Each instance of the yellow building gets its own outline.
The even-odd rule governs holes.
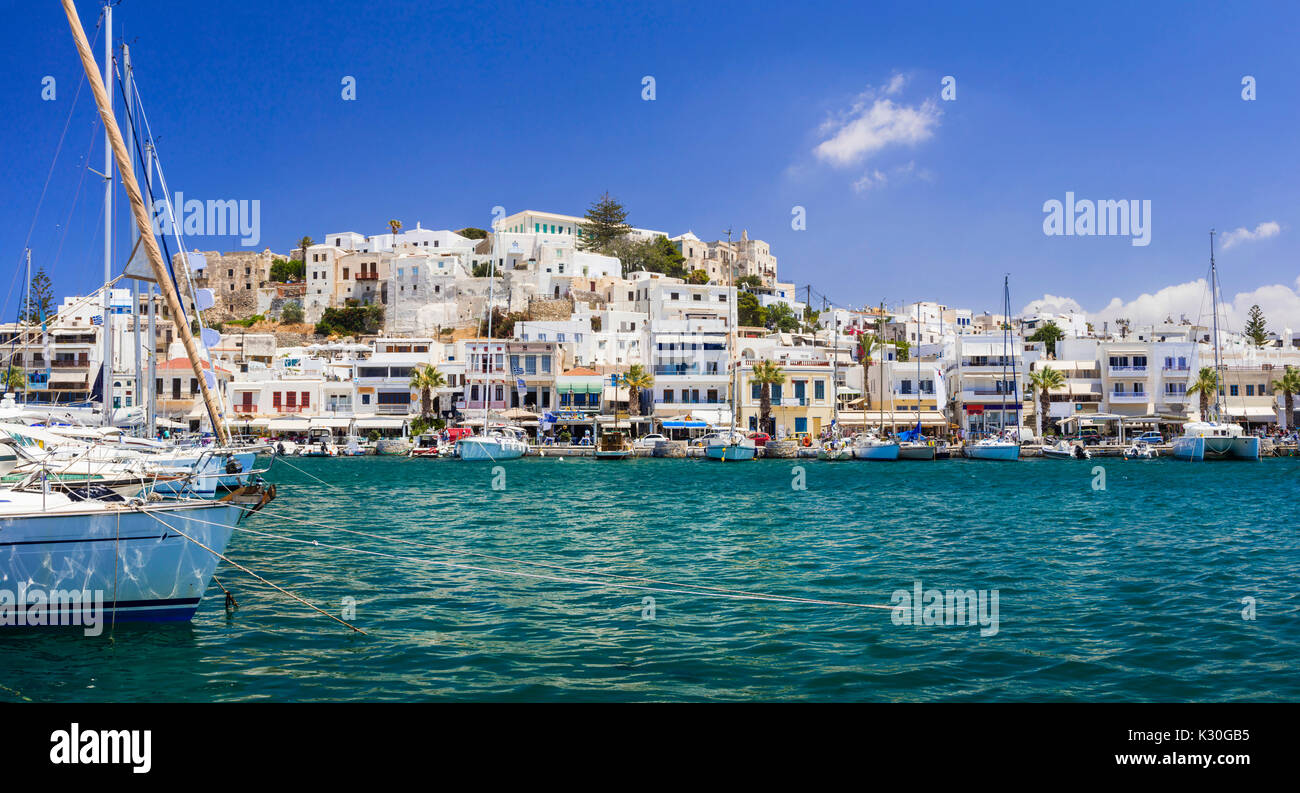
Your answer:
[[[776,435],[795,436],[810,434],[815,437],[825,428],[829,426],[834,414],[835,388],[830,360],[782,358],[777,360],[786,376],[784,384],[771,386],[771,415],[777,430]],[[746,360],[741,363],[738,426],[756,432],[760,426],[761,402],[761,384],[752,381],[754,360]]]

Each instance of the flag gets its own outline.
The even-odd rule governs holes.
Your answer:
[[[103,315],[93,315],[90,319],[91,324],[94,326],[99,326],[103,325]]]

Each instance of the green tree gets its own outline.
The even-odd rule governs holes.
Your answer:
[[[300,239],[299,244],[301,255],[301,261],[305,263],[306,259],[307,249],[315,244],[313,239],[309,236],[305,236]]]
[[[21,320],[31,324],[39,324],[43,319],[50,319],[53,313],[54,299],[52,283],[42,266],[32,275],[27,309]]]
[[[751,274],[738,277],[735,281],[735,285],[739,288],[758,288],[763,286],[762,279],[756,275]]]
[[[529,320],[528,314],[524,312],[512,312],[508,313],[498,307],[493,307],[492,318],[491,338],[512,338],[516,322]],[[478,334],[479,338],[489,338],[486,318],[479,321]]]
[[[754,383],[760,384],[760,429],[770,434],[774,434],[774,422],[771,415],[771,385],[783,384],[786,380],[786,375],[777,362],[769,360],[760,360],[754,364],[750,380]]]
[[[291,324],[301,324],[304,320],[304,310],[300,303],[292,301],[285,304],[281,309],[280,315],[282,323]]]
[[[898,362],[906,362],[910,360],[910,353],[911,343],[903,339],[896,339],[892,342],[895,349],[895,357]]]
[[[706,271],[697,269],[689,272],[685,280],[688,284],[702,285],[707,284],[710,280]]]
[[[1283,394],[1286,420],[1285,425],[1292,428],[1294,414],[1294,396],[1300,392],[1300,369],[1294,366],[1287,365],[1283,376],[1279,379],[1272,382],[1270,388],[1275,391],[1279,391]]]
[[[756,296],[748,292],[738,292],[737,304],[738,324],[741,326],[766,327],[767,312],[761,305]]]
[[[1249,309],[1248,319],[1245,326],[1244,333],[1257,347],[1264,347],[1269,342],[1265,318],[1260,307],[1257,303]]]
[[[652,240],[639,240],[628,237],[619,238],[604,247],[598,252],[619,258],[624,273],[639,271],[648,271],[685,279],[689,275],[686,271],[684,265],[685,260],[674,244],[665,237],[661,235]]]
[[[653,387],[654,381],[653,375],[640,364],[632,364],[627,373],[620,377],[620,383],[628,389],[630,414],[634,416],[640,415],[640,391]]]
[[[392,219],[388,222],[391,234],[395,237],[402,227],[402,223],[400,220]],[[393,243],[396,243],[395,238]]]
[[[1027,337],[1027,341],[1034,342],[1044,342],[1049,355],[1055,357],[1056,353],[1056,343],[1065,337],[1064,331],[1052,321],[1049,321],[1040,327],[1031,335]]]
[[[579,240],[579,247],[585,250],[603,251],[610,244],[628,235],[632,228],[626,223],[627,213],[626,208],[606,191],[585,213],[585,221],[580,224],[581,234]]]
[[[273,259],[268,278],[273,282],[282,283],[290,283],[305,280],[305,264],[299,260]]]
[[[879,337],[874,334],[860,334],[858,338],[858,351],[864,374],[863,391],[866,401],[866,407],[871,409],[872,405],[870,386],[870,369],[873,363],[873,354],[882,347]]]
[[[1209,420],[1209,412],[1210,399],[1217,396],[1219,385],[1219,378],[1217,370],[1213,367],[1207,366],[1200,369],[1196,380],[1187,390],[1187,394],[1198,394],[1201,420],[1205,421]]]
[[[14,365],[10,365],[5,372],[4,383],[5,391],[9,392],[20,391],[26,391],[27,385],[25,371],[21,367]]]
[[[445,378],[437,368],[431,365],[421,365],[413,368],[410,379],[410,387],[420,391],[421,407],[421,417],[426,420],[432,417],[432,392],[445,385]]]
[[[1046,365],[1044,368],[1029,372],[1029,380],[1032,387],[1037,391],[1039,402],[1039,408],[1036,412],[1035,420],[1037,437],[1042,438],[1047,417],[1049,412],[1050,396],[1050,391],[1064,386],[1066,381],[1062,372]]]
[[[777,302],[765,308],[765,327],[781,332],[792,332],[798,329],[800,323],[793,310],[787,303]]]
[[[488,235],[487,231],[483,229],[474,227],[466,227],[454,232],[461,236],[470,239],[486,239]]]

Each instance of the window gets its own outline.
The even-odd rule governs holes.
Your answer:
[[[665,389],[663,393],[663,403],[673,403],[674,399],[674,393],[673,389]]]
[[[551,357],[548,355],[541,357],[542,369],[542,373],[551,373]]]
[[[819,379],[814,381],[814,398],[819,401],[825,400],[825,380]]]
[[[1234,384],[1229,386],[1231,396],[1239,396],[1239,386]]]
[[[306,408],[310,407],[310,392],[303,391],[305,392],[301,392],[300,399],[300,403],[301,407]]]

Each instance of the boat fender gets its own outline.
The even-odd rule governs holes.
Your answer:
[[[811,447],[811,442],[809,437],[806,435],[803,439],[802,444],[805,447]]]

